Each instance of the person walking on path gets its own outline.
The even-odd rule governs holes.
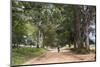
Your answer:
[[[58,54],[60,51],[60,47],[58,45],[57,50],[58,48]]]

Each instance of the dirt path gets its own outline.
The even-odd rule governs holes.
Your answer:
[[[81,55],[77,54],[73,54],[70,50],[61,50],[61,52],[59,53],[55,50],[52,50],[48,51],[42,55],[38,57],[34,58],[29,61],[24,63],[25,64],[41,64],[50,63],[54,63],[67,62],[73,62],[77,61],[75,62],[82,61],[94,61],[95,59],[95,54],[92,53],[88,54],[83,55],[85,54],[82,55],[80,54]]]

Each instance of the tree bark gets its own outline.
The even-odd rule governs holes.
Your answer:
[[[79,49],[80,47],[81,49],[81,36],[80,25],[81,27],[80,22],[81,22],[80,19],[80,11],[78,7],[79,6],[75,7],[75,24],[76,36],[76,43]]]
[[[88,27],[88,23],[85,28],[86,32],[85,30],[86,36],[85,42],[86,48],[89,52],[90,47],[89,49],[89,38]]]
[[[38,47],[42,47],[43,45],[43,32],[41,28],[42,24],[41,23],[43,22],[38,22],[38,33],[37,37],[38,35],[37,41],[37,45]]]

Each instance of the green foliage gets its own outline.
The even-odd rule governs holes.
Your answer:
[[[33,40],[35,40],[37,43],[35,45],[43,46],[57,47],[57,45],[60,45],[61,47],[66,46],[66,44],[76,45],[77,43],[78,48],[83,47],[83,44],[80,44],[86,42],[88,45],[88,40],[87,42],[85,41],[89,39],[88,31],[87,31],[89,26],[90,26],[92,20],[94,20],[95,11],[95,7],[91,6],[79,5],[70,5],[54,4],[38,3],[18,1],[13,1],[12,4],[13,5],[12,10],[13,15],[12,16],[12,31],[15,36],[13,36],[13,41],[19,42],[19,40],[24,40],[23,37],[24,36],[31,36]],[[84,8],[84,6],[87,9],[86,11]]]
[[[33,24],[29,22],[30,23],[25,24],[26,28],[26,33],[29,35],[31,35],[37,31],[37,27]]]
[[[14,65],[21,64],[30,59],[34,57],[36,57],[44,53],[45,51],[45,49],[41,48],[16,48],[12,49],[12,64]]]

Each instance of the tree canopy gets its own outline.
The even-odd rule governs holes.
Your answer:
[[[29,2],[19,1],[13,0],[12,3],[12,36],[12,40],[13,44],[15,44],[19,45],[26,41],[24,36],[27,36],[26,39],[30,36],[31,36],[32,40],[36,46],[37,48],[42,47],[58,47],[58,46],[62,47],[68,45],[69,45],[69,48],[72,45],[74,45],[74,48],[77,49],[85,48],[86,52],[89,52],[89,34],[92,30],[93,31],[91,27],[90,29],[90,25],[93,24],[95,25],[96,10],[95,6],[81,5],[58,4],[46,3]],[[79,51],[81,51],[80,49]]]

